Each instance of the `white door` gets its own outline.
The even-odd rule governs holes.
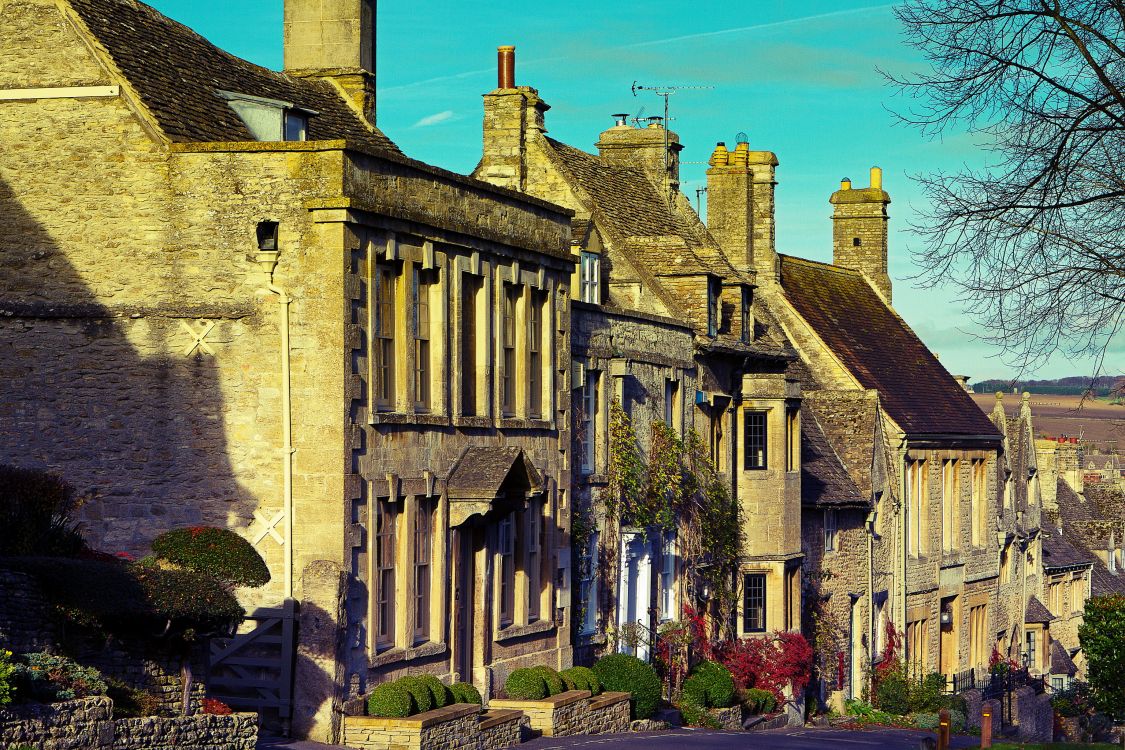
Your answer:
[[[645,661],[649,658],[648,628],[650,623],[649,611],[652,592],[652,546],[643,534],[635,533],[622,533],[621,550],[621,576],[618,589],[618,625],[621,632],[633,631],[634,637],[619,638],[619,651],[632,654]]]

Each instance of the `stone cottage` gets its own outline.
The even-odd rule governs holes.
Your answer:
[[[487,696],[512,668],[534,662],[566,667],[571,661],[569,566],[571,248],[569,211],[538,199],[409,159],[374,125],[374,1],[285,2],[285,72],[268,71],[221,51],[196,34],[136,0],[15,0],[0,19],[0,215],[7,229],[0,245],[0,461],[55,471],[88,497],[82,518],[89,543],[106,551],[144,553],[155,534],[176,526],[210,524],[233,528],[256,544],[274,578],[248,606],[296,598],[302,608],[295,698],[272,707],[302,736],[331,740],[342,701],[397,673],[422,670],[475,683]]]
[[[732,263],[719,240],[702,224],[679,189],[679,139],[658,117],[632,128],[623,115],[598,137],[595,155],[547,136],[546,103],[535,88],[514,83],[514,49],[500,48],[498,88],[484,96],[484,152],[475,176],[561,205],[573,210],[571,245],[579,263],[572,289],[572,400],[575,418],[572,479],[575,512],[589,515],[589,531],[580,538],[575,571],[578,581],[576,648],[584,659],[615,648],[647,656],[650,639],[661,623],[683,615],[682,549],[677,533],[629,526],[606,512],[602,494],[606,487],[611,403],[618,403],[635,428],[642,453],[651,448],[650,424],[660,420],[681,437],[693,431],[707,442],[710,460],[730,485],[734,500],[740,504],[746,532],[739,564],[737,612],[714,613],[729,633],[742,635],[800,627],[800,386],[787,369],[793,353],[755,298],[756,269],[748,263]]]

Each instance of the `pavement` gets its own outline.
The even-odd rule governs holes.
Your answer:
[[[679,729],[660,732],[581,736],[565,738],[541,738],[517,745],[520,750],[561,750],[575,748],[587,750],[675,750],[681,748],[704,748],[709,750],[822,750],[833,748],[856,750],[879,748],[883,750],[918,750],[924,737],[937,738],[934,732],[889,729],[852,730],[825,728],[798,728],[747,732]],[[263,738],[259,743],[259,750],[344,750],[336,746],[313,742]],[[980,740],[967,736],[954,736],[950,747],[957,749],[976,747]]]

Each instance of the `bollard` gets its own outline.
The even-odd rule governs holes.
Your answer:
[[[948,709],[942,709],[939,714],[938,750],[948,750],[950,739],[950,728],[951,724],[950,713]]]
[[[980,748],[984,750],[992,747],[992,717],[990,709],[984,708],[982,712],[981,731],[981,737]]]

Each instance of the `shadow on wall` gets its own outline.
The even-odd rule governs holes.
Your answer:
[[[167,528],[189,525],[245,526],[257,502],[235,479],[229,459],[216,355],[222,356],[221,340],[255,312],[250,300],[245,310],[207,308],[191,299],[141,298],[113,294],[135,284],[135,273],[161,273],[130,258],[130,245],[64,250],[24,207],[9,185],[0,180],[0,319],[0,463],[51,470],[88,499],[80,514],[86,538],[94,546],[109,552],[145,553],[152,538]],[[104,303],[83,280],[84,273],[95,279],[106,297],[122,296]],[[201,346],[195,337],[213,323],[213,328]]]

